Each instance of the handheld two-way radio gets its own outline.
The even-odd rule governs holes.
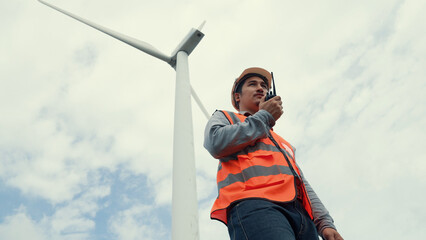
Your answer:
[[[267,101],[272,98],[276,96],[276,92],[274,80],[273,73],[271,72],[272,79],[272,83],[273,87],[270,88],[265,98],[265,101]]]

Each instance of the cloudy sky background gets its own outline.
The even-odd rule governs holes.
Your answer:
[[[339,232],[347,239],[422,239],[426,237],[424,200],[426,196],[426,106],[426,2],[419,0],[340,1],[336,0],[318,1],[177,1],[49,0],[54,4],[102,25],[150,43],[169,55],[191,28],[198,27],[205,19],[204,38],[189,58],[191,83],[210,113],[217,109],[233,110],[229,97],[232,81],[246,67],[261,66],[274,72],[278,94],[284,99],[285,114],[273,129],[297,147],[297,160],[308,179],[334,218]],[[0,0],[0,239],[97,239],[170,239],[171,221],[172,151],[175,72],[170,66],[47,7],[34,0]],[[215,178],[217,163],[202,147],[205,117],[193,101],[194,135],[201,239],[228,239],[226,226],[209,218],[209,212],[216,195]]]

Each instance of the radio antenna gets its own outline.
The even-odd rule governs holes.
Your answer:
[[[276,95],[276,92],[274,79],[273,72],[271,72],[272,79],[273,89],[273,95]]]

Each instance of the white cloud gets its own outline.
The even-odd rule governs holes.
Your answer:
[[[96,224],[93,219],[100,208],[97,202],[100,198],[107,197],[110,193],[110,188],[107,186],[97,186],[95,187],[91,187],[80,197],[76,198],[62,206],[57,206],[53,215],[43,220],[46,224],[48,223],[53,235],[62,236],[71,236],[83,239],[82,235],[85,235],[84,239],[88,239],[91,230],[93,230]]]
[[[111,232],[119,239],[127,240],[140,239],[144,239],[148,240],[153,239],[164,239],[168,235],[167,230],[163,227],[161,222],[155,214],[150,206],[143,205],[137,204],[128,209],[120,212],[116,215],[111,218],[109,223]]]
[[[55,206],[53,215],[44,215],[39,221],[32,218],[25,207],[21,206],[15,210],[17,213],[10,216],[6,216],[4,221],[0,225],[0,236],[4,239],[61,239],[90,239],[91,233],[94,229],[96,224],[94,220],[96,214],[102,206],[98,206],[97,200],[109,195],[110,191],[109,187],[105,186],[97,186],[93,187],[89,187],[85,193],[68,202]]]
[[[26,209],[24,207],[20,207],[15,214],[11,216],[7,216],[4,221],[0,225],[0,235],[2,239],[19,240],[29,239],[40,240],[45,240],[46,236],[45,234],[38,224],[31,219],[26,213]]]

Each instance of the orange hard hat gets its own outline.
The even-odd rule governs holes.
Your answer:
[[[236,110],[239,110],[239,104],[237,103],[234,95],[236,91],[240,84],[250,77],[257,76],[263,79],[267,84],[268,89],[270,89],[272,76],[270,72],[262,68],[256,67],[252,67],[244,70],[241,74],[235,81],[232,88],[231,95],[232,104]]]

